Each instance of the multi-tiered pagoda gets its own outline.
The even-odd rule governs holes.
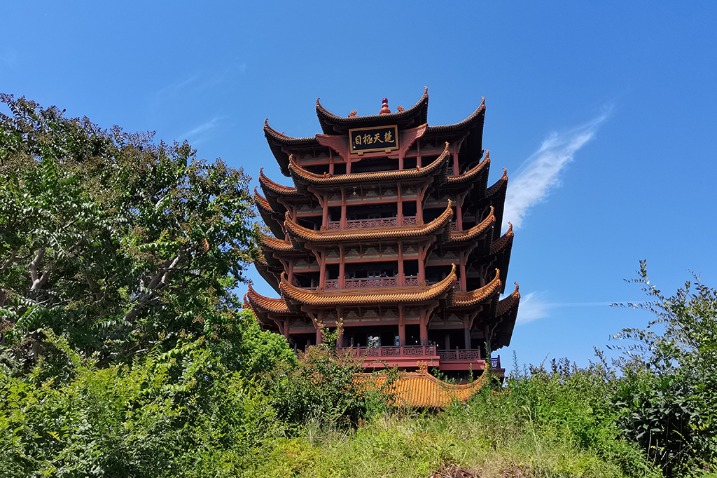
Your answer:
[[[317,99],[316,111],[323,133],[305,139],[286,136],[265,123],[264,133],[283,174],[293,179],[293,187],[274,182],[261,172],[259,180],[264,194],[254,193],[259,210],[272,235],[261,236],[262,258],[256,263],[257,269],[281,297],[268,299],[250,287],[246,299],[263,326],[283,334],[298,350],[321,342],[323,328],[334,329],[341,324],[338,346],[364,358],[364,368],[391,366],[413,370],[423,363],[451,373],[484,370],[491,351],[510,344],[520,298],[517,287],[503,299],[513,238],[512,227],[500,235],[507,180],[506,170],[497,182],[488,186],[490,159],[482,144],[485,101],[466,119],[453,125],[431,126],[427,124],[428,90],[413,107],[391,112],[385,98],[379,115],[338,117],[325,109]],[[502,371],[497,357],[493,359],[493,368]]]

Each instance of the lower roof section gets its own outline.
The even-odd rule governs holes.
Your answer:
[[[417,372],[400,372],[394,382],[389,382],[386,374],[357,374],[356,381],[366,389],[379,390],[390,396],[395,405],[426,408],[442,408],[448,406],[455,401],[465,401],[489,383],[489,374],[484,373],[477,379],[470,383],[461,385],[448,383],[438,379],[428,373],[425,363]]]

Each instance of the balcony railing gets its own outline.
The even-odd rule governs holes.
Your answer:
[[[481,356],[481,351],[477,349],[464,350],[458,349],[456,350],[439,350],[437,353],[440,358],[441,362],[470,361],[484,360]],[[495,369],[501,369],[500,356],[490,358],[491,367]]]
[[[415,216],[404,216],[401,224],[398,223],[398,217],[362,219],[354,220],[347,220],[345,229],[357,229],[370,228],[389,227],[401,225],[416,225],[417,221]],[[328,230],[336,230],[341,229],[341,221],[330,221],[328,224]]]
[[[482,359],[481,355],[480,350],[462,350],[458,349],[456,350],[442,350],[438,351],[438,355],[442,361],[469,361],[480,360]]]
[[[417,358],[435,356],[437,355],[435,345],[413,345],[409,346],[390,346],[368,347],[348,347],[340,348],[337,350],[349,352],[355,358],[366,357],[379,359],[382,358],[411,357]]]
[[[343,289],[356,289],[369,288],[388,287],[411,286],[417,286],[419,285],[417,276],[406,276],[403,284],[399,284],[399,279],[397,275],[392,277],[381,277],[363,278],[345,279]],[[325,290],[335,290],[340,288],[338,279],[331,279],[326,281]]]

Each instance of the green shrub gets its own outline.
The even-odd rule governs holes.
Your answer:
[[[655,316],[645,329],[625,328],[616,338],[632,341],[630,346],[621,348],[625,355],[615,362],[624,377],[619,380],[613,399],[614,406],[620,411],[618,422],[625,437],[638,443],[652,462],[660,466],[667,476],[682,476],[717,470],[717,365],[717,290],[706,286],[696,277],[696,284],[688,282],[671,296],[664,295],[648,278],[646,261],[641,261],[639,275],[633,282],[641,285],[649,300],[647,303],[622,305],[649,311]]]
[[[262,448],[283,434],[283,429],[263,391],[238,373],[228,370],[214,353],[200,341],[181,343],[168,352],[150,354],[145,360],[129,365],[116,365],[98,369],[93,361],[75,358],[73,378],[66,383],[57,383],[52,379],[43,379],[42,362],[29,376],[14,377],[4,371],[0,373],[0,444],[5,452],[0,457],[0,475],[5,476],[208,476],[235,476],[254,460]],[[61,341],[49,335],[48,340]]]
[[[319,346],[309,347],[302,356],[297,365],[276,370],[268,379],[272,384],[271,396],[278,415],[283,420],[289,423],[305,425],[311,423],[324,428],[341,428],[354,427],[363,419],[386,410],[388,397],[382,394],[382,389],[376,390],[363,386],[356,378],[356,374],[361,372],[361,363],[346,354],[337,354],[333,346],[324,344]],[[383,389],[388,386],[389,380]]]

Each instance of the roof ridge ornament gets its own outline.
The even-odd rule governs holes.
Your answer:
[[[381,115],[386,114],[390,114],[391,112],[388,105],[388,100],[385,96],[382,100],[382,105],[381,109],[379,113]]]

